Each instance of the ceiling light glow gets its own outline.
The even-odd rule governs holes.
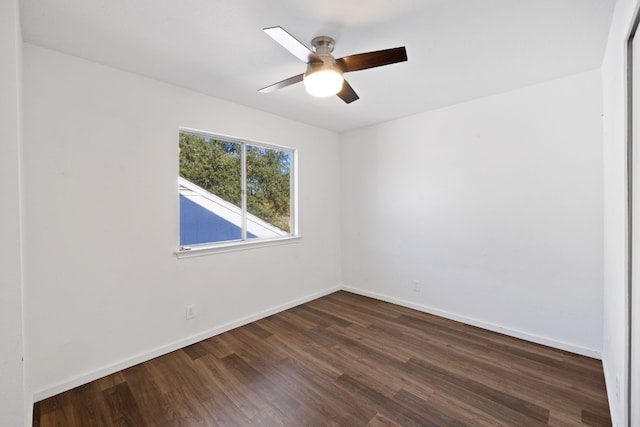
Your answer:
[[[336,95],[342,88],[344,80],[342,73],[333,68],[324,68],[319,70],[305,73],[304,78],[304,83],[306,91],[311,95],[317,97],[326,97]]]

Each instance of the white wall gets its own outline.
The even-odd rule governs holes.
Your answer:
[[[602,349],[602,106],[600,72],[590,72],[343,134],[342,144],[343,282],[356,291],[580,353],[598,357]],[[412,280],[420,280],[421,292],[414,292]]]
[[[30,406],[26,397],[23,364],[23,321],[20,189],[20,149],[21,131],[20,119],[21,55],[22,45],[18,12],[18,2],[14,0],[0,2],[0,83],[0,263],[0,420],[4,426],[21,426],[27,423]]]
[[[626,299],[627,271],[626,247],[628,242],[626,223],[626,200],[627,196],[626,179],[626,42],[631,27],[634,11],[637,7],[637,0],[617,0],[602,68],[604,117],[603,125],[604,145],[603,157],[604,165],[604,332],[603,362],[613,423],[614,427],[628,425],[626,400],[628,375],[627,364],[627,303]],[[616,391],[616,376],[619,383]]]
[[[32,386],[38,399],[158,353],[190,343],[254,317],[336,289],[340,285],[339,138],[336,134],[38,47],[24,45],[24,171],[26,223],[27,285],[28,344],[31,355]],[[293,244],[177,260],[173,252],[178,248],[178,127],[193,128],[292,147],[299,150],[299,210],[301,241]],[[185,305],[198,304],[198,318],[185,321]]]

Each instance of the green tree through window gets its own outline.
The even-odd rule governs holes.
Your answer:
[[[290,231],[290,152],[254,146],[248,146],[246,150],[247,176],[247,211],[285,231]]]

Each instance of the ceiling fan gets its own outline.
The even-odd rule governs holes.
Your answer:
[[[407,61],[406,47],[400,47],[389,49],[352,55],[336,59],[331,54],[336,43],[331,37],[325,36],[315,37],[311,42],[314,50],[310,49],[287,32],[280,26],[262,29],[263,31],[300,60],[308,65],[305,73],[297,75],[260,89],[259,92],[266,93],[304,81],[307,92],[314,96],[321,97],[336,95],[348,104],[360,98],[343,76],[343,73],[362,70],[395,63]]]

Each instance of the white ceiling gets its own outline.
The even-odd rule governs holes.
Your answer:
[[[600,67],[615,0],[325,0],[319,1],[273,0],[21,0],[23,38],[27,42],[50,48],[331,130],[341,132]],[[317,35],[328,35],[336,39],[335,57],[406,45],[408,62],[346,74],[347,78],[361,98],[348,106],[336,97],[320,99],[307,95],[301,83],[269,94],[257,93],[258,89],[304,71],[306,66],[260,30],[280,25],[306,45]]]

